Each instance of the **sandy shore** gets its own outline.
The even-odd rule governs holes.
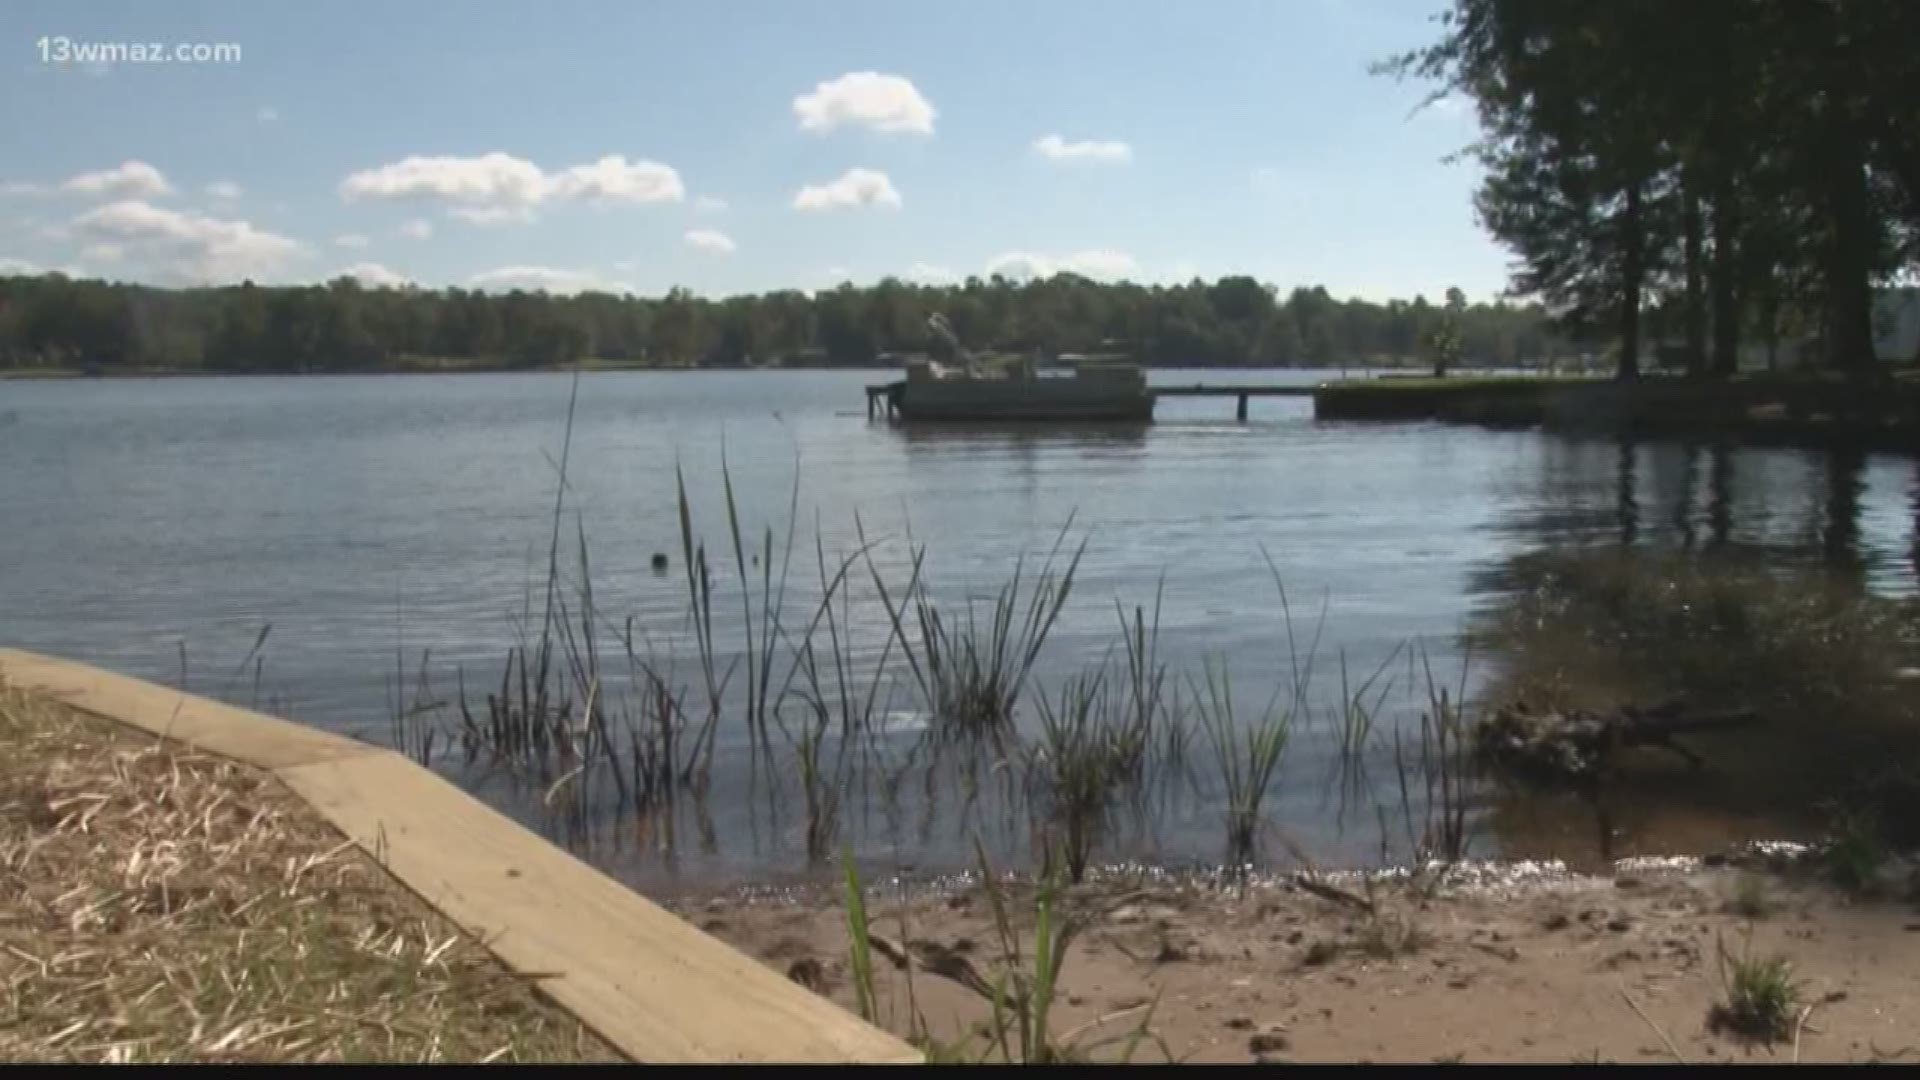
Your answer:
[[[1920,906],[1907,900],[1854,900],[1799,872],[1655,863],[1621,865],[1610,878],[1498,870],[1457,880],[1436,892],[1383,883],[1372,888],[1372,909],[1311,893],[1284,877],[1244,886],[1117,879],[1069,890],[1063,907],[1084,924],[1066,959],[1052,1030],[1059,1040],[1088,1045],[1137,1026],[1153,1002],[1151,1028],[1176,1058],[1200,1061],[1660,1061],[1920,1061]],[[991,978],[1000,950],[985,895],[977,884],[958,884],[901,898],[896,887],[875,881],[866,887],[872,930],[918,955],[910,1011],[903,973],[878,960],[881,1022],[910,1035],[915,1011],[938,1039],[960,1039],[990,1012],[981,996],[932,971],[944,957],[962,956]],[[672,906],[692,922],[853,1008],[844,910],[838,892],[824,889],[773,898],[734,896],[676,901]],[[1719,949],[1737,955],[1785,955],[1799,987],[1792,1037],[1761,1042],[1717,1027],[1709,1016],[1726,994]],[[1033,890],[1009,885],[1011,907],[1031,932]],[[1349,878],[1340,888],[1365,901],[1367,890]],[[1159,1059],[1163,1051],[1149,1042],[1134,1060]]]

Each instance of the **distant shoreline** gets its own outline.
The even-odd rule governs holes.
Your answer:
[[[74,368],[42,368],[12,369],[0,368],[0,381],[118,380],[184,378],[266,378],[512,374],[599,373],[716,373],[871,372],[878,376],[900,377],[904,369],[898,367],[857,365],[814,365],[787,367],[660,366],[625,364],[573,364],[550,366],[518,367],[471,365],[436,367],[387,367],[360,369],[303,371],[215,370],[192,368],[127,368],[90,371]],[[1379,371],[1414,371],[1420,368],[1379,365],[1215,365],[1189,364],[1146,364],[1148,370],[1194,370],[1263,372],[1286,371],[1345,371],[1360,374]]]

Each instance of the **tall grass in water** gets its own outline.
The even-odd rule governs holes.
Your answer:
[[[390,709],[390,738],[395,749],[424,767],[430,768],[441,736],[436,720],[446,705],[432,692],[430,680],[431,650],[423,650],[410,701],[406,693],[407,675],[404,658],[396,649],[396,664]]]
[[[1026,748],[1027,774],[1036,820],[1047,848],[1060,850],[1071,883],[1082,881],[1093,853],[1103,840],[1125,791],[1141,784],[1146,770],[1151,716],[1131,712],[1114,715],[1103,670],[1067,680],[1054,704],[1041,694],[1039,740]]]
[[[1197,716],[1211,743],[1225,801],[1226,865],[1240,869],[1254,863],[1263,806],[1288,743],[1294,714],[1291,709],[1277,712],[1271,699],[1259,720],[1243,726],[1236,716],[1230,676],[1225,664],[1204,663],[1205,688],[1195,687]]]
[[[1408,846],[1417,864],[1437,861],[1450,865],[1465,857],[1470,838],[1468,809],[1476,769],[1468,723],[1458,703],[1460,697],[1437,685],[1423,649],[1422,662],[1426,667],[1428,705],[1421,713],[1418,741],[1404,740],[1400,731],[1394,733],[1393,752]],[[1466,678],[1463,658],[1462,688]]]
[[[1351,682],[1344,650],[1339,659],[1341,692],[1335,715],[1337,748],[1334,768],[1329,775],[1330,787],[1337,796],[1337,821],[1344,828],[1348,811],[1370,788],[1368,755],[1375,738],[1375,724],[1394,685],[1394,677],[1385,674],[1406,646],[1398,645],[1370,675],[1356,687]]]
[[[542,604],[530,588],[520,636],[492,692],[469,699],[461,673],[459,736],[469,754],[541,783],[547,803],[579,818],[670,805],[680,792],[705,793],[723,731],[745,736],[756,778],[766,768],[768,807],[795,798],[804,817],[806,858],[817,865],[837,846],[856,800],[878,786],[897,824],[900,787],[925,768],[925,820],[949,821],[944,808],[959,802],[957,833],[966,834],[979,789],[973,765],[991,759],[1010,847],[1035,837],[1062,854],[1067,875],[1078,881],[1111,832],[1119,805],[1181,774],[1197,790],[1189,757],[1195,734],[1207,740],[1224,795],[1228,861],[1243,866],[1258,855],[1261,823],[1297,718],[1304,716],[1326,610],[1310,641],[1296,637],[1287,594],[1271,556],[1265,557],[1279,593],[1290,675],[1254,722],[1242,722],[1225,667],[1206,666],[1203,683],[1177,675],[1160,653],[1161,586],[1150,607],[1117,608],[1121,665],[1047,689],[1034,672],[1073,589],[1087,542],[1071,543],[1071,517],[1041,559],[1017,561],[1007,582],[984,599],[937,602],[925,581],[926,549],[907,537],[908,570],[885,574],[857,516],[855,551],[829,554],[816,523],[815,574],[804,604],[788,604],[798,505],[797,468],[785,526],[746,527],[730,467],[723,457],[718,486],[727,521],[719,559],[694,529],[694,493],[676,467],[676,504],[687,615],[663,665],[650,642],[607,619],[596,594],[585,531],[576,514],[575,553],[561,552],[570,453],[562,451]],[[917,695],[929,721],[920,741],[896,739],[885,708],[896,689]],[[1373,728],[1364,706],[1372,679],[1350,694],[1342,676],[1354,744],[1364,746]],[[878,639],[855,643],[855,605],[873,601],[885,614],[867,624]],[[1407,744],[1396,759],[1412,792],[1412,769],[1430,756]],[[934,789],[960,764],[958,801]],[[1028,728],[1022,710],[1037,706],[1038,723]]]
[[[946,616],[922,585],[894,601],[869,557],[868,565],[910,670],[928,704],[935,736],[943,744],[987,745],[1004,754],[1013,733],[1017,704],[1046,640],[1068,598],[1086,544],[1083,539],[1060,572],[1054,566],[1073,523],[1071,516],[1057,537],[1037,575],[1028,578],[1024,554],[1016,563],[1011,580],[995,594],[985,623],[978,620],[975,602],[968,601],[963,619]],[[913,555],[913,580],[918,583],[925,550],[921,548]],[[905,624],[910,611],[918,638],[909,635]]]

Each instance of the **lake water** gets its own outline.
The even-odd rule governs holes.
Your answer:
[[[1249,423],[1234,422],[1232,399],[1166,399],[1152,428],[1131,431],[900,429],[865,419],[862,390],[879,372],[592,373],[580,377],[570,448],[564,443],[572,376],[557,374],[0,382],[0,641],[175,684],[232,699],[261,701],[311,724],[385,739],[398,657],[415,669],[425,651],[443,696],[460,668],[474,685],[493,680],[526,612],[540,610],[562,447],[568,456],[564,551],[571,581],[584,531],[598,618],[674,654],[681,677],[692,679],[674,469],[684,470],[698,532],[712,548],[717,604],[739,604],[721,482],[726,461],[750,547],[770,525],[779,562],[797,469],[799,510],[788,621],[805,621],[818,590],[814,538],[831,561],[856,549],[862,527],[882,579],[906,581],[912,544],[925,544],[928,587],[951,605],[998,589],[1022,555],[1039,560],[1066,525],[1086,546],[1071,600],[1041,659],[1043,688],[1114,648],[1115,603],[1151,605],[1162,581],[1161,650],[1176,668],[1197,673],[1205,656],[1227,665],[1245,712],[1257,713],[1289,671],[1285,624],[1263,546],[1287,588],[1300,652],[1321,621],[1316,684],[1335,696],[1340,655],[1357,675],[1416,639],[1453,682],[1462,620],[1498,599],[1499,569],[1516,555],[1565,543],[1730,544],[1780,559],[1842,563],[1882,592],[1914,591],[1917,468],[1909,458],[1587,440],[1454,426],[1315,423],[1309,399],[1256,399]],[[773,878],[803,869],[793,821],[755,822],[735,784],[716,780],[710,842],[668,864],[635,849],[594,856],[635,882]],[[1354,852],[1315,780],[1332,754],[1326,739],[1303,734],[1290,754],[1274,813],[1313,850]],[[930,866],[966,862],[968,847],[958,828],[904,838],[848,825],[861,850]],[[1217,855],[1218,821],[1198,811],[1160,823],[1150,853],[1173,860]],[[884,610],[865,597],[855,612],[853,655],[871,663],[887,638]],[[1153,380],[1312,383],[1329,372],[1158,372]],[[500,782],[467,777],[482,795],[532,820],[528,802]],[[721,727],[719,774],[743,770],[744,732]],[[722,647],[737,643],[738,618],[723,613]],[[269,624],[257,672],[242,661]],[[655,552],[671,556],[670,573],[650,569]]]

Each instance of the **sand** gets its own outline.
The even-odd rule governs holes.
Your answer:
[[[1152,1002],[1151,1030],[1161,1042],[1139,1045],[1133,1060],[1308,1061],[1920,1061],[1920,908],[1912,901],[1852,899],[1803,874],[1683,863],[1624,870],[1606,878],[1547,873],[1514,884],[1505,873],[1423,897],[1424,888],[1382,885],[1373,890],[1374,911],[1304,891],[1285,877],[1243,887],[1119,878],[1070,890],[1063,903],[1086,925],[1068,952],[1052,1029],[1057,1041],[1089,1045],[1137,1027]],[[845,915],[838,892],[823,889],[771,897],[726,896],[673,902],[683,917],[852,1008]],[[991,978],[1000,946],[980,886],[961,884],[889,899],[887,885],[867,888],[873,931],[931,957],[945,951],[966,957]],[[1715,1027],[1709,1016],[1726,994],[1719,949],[1738,955],[1784,954],[1800,987],[1790,1034],[1764,1041]],[[958,1040],[990,1011],[982,997],[923,968],[913,974],[915,1010],[937,1039]],[[902,974],[881,962],[879,1021],[904,1036],[914,1030]],[[1733,910],[1735,898],[1759,889],[1769,911],[1757,919]],[[1032,888],[1013,886],[1012,907],[1030,925]],[[1097,1059],[1121,1053],[1111,1042],[1090,1052]],[[1349,879],[1341,888],[1360,898],[1365,889]]]

